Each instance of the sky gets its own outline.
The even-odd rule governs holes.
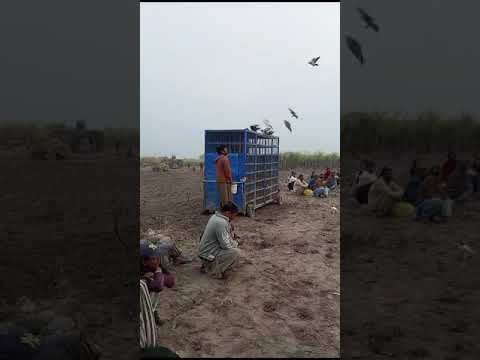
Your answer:
[[[480,82],[477,75],[480,58],[480,49],[478,45],[478,15],[480,11],[480,4],[475,1],[462,0],[458,1],[434,0],[417,1],[409,0],[398,2],[374,0],[350,1],[342,1],[341,12],[341,113],[356,111],[407,112],[413,114],[431,110],[437,112],[451,115],[463,112],[479,113],[478,95],[480,91]],[[344,35],[353,35],[362,45],[366,60],[365,67],[360,67],[345,45]],[[377,33],[364,28],[356,10],[359,5],[375,18],[381,30]]]
[[[25,2],[7,2],[0,12],[0,42],[2,46],[0,61],[0,122],[32,122],[40,124],[55,122],[71,125],[80,120],[85,120],[90,128],[118,127],[123,128],[138,128],[139,120],[139,80],[138,76],[139,60],[138,44],[139,38],[139,13],[137,3],[123,1],[120,5],[118,0],[104,0],[101,6],[93,6],[87,2],[68,2],[61,0],[53,0],[46,2],[40,1],[28,2],[28,11]]]
[[[261,124],[266,117],[271,123],[280,139],[281,151],[313,151],[340,152],[339,128],[340,108],[340,7],[338,3],[140,3],[140,127],[142,156],[160,155],[197,158],[203,152],[204,129],[242,129],[254,124]],[[318,68],[307,64],[309,60],[320,55]],[[284,127],[283,120],[292,122],[293,135]],[[299,119],[290,118],[289,107],[297,112]]]

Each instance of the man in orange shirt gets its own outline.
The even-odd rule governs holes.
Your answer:
[[[232,177],[230,164],[229,160],[227,156],[228,154],[227,148],[224,144],[217,147],[218,156],[215,160],[216,172],[217,187],[220,197],[220,207],[232,201]]]

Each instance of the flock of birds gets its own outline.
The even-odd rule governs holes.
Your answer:
[[[362,46],[359,41],[350,35],[346,35],[345,39],[348,48],[357,59],[362,66],[365,62],[365,58],[363,53]],[[379,32],[380,29],[374,18],[368,14],[365,10],[361,8],[356,8],[367,29],[371,28],[374,32]],[[250,125],[250,131],[259,132],[264,135],[271,136],[275,133],[273,127],[268,119],[265,119],[263,122],[265,126],[263,129],[258,124]],[[308,64],[314,67],[319,66],[318,62],[320,59],[320,55],[311,59]],[[284,120],[284,124],[287,129],[292,133],[292,124],[288,120]],[[293,118],[298,119],[298,116],[295,111],[288,107],[290,113]]]
[[[359,41],[354,38],[354,37],[350,35],[346,35],[346,38],[345,38],[347,46],[354,56],[357,58],[362,66],[365,62],[362,46]],[[368,14],[365,10],[361,8],[357,8],[357,11],[364,22],[367,29],[371,28],[374,32],[379,32],[380,29],[374,18]]]
[[[263,123],[264,123],[265,127],[263,129],[259,126],[261,125],[255,124],[250,126],[250,130],[261,133],[264,135],[271,136],[275,133],[273,127],[268,119],[264,119]],[[288,130],[292,133],[292,126],[291,124],[288,120],[284,120],[284,124]],[[292,117],[298,119],[298,116],[294,110],[290,108],[288,108],[289,111]]]

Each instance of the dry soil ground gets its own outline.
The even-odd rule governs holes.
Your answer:
[[[141,230],[159,230],[175,239],[186,254],[195,257],[194,263],[176,267],[177,284],[174,288],[164,290],[160,316],[166,321],[159,329],[159,341],[182,356],[201,357],[250,357],[261,356],[284,357],[339,357],[340,337],[339,331],[340,319],[340,193],[336,192],[326,199],[300,197],[286,193],[286,186],[282,187],[282,205],[271,205],[257,210],[255,218],[239,217],[236,221],[236,229],[242,240],[240,245],[250,261],[242,261],[238,269],[225,280],[214,280],[199,272],[200,263],[195,255],[199,238],[209,217],[202,214],[202,178],[200,173],[187,169],[175,170],[165,173],[153,172],[148,168],[141,170]],[[283,172],[282,181],[288,175]]]
[[[34,161],[18,159],[1,159],[0,186],[3,191],[0,195],[0,237],[1,241],[0,264],[0,305],[0,322],[9,317],[15,319],[16,303],[20,296],[26,296],[36,302],[38,311],[48,309],[72,317],[103,350],[103,359],[133,359],[138,352],[138,333],[138,177],[138,162],[125,160],[75,161]],[[118,216],[119,228],[122,239],[127,245],[126,250],[115,236],[113,224],[114,209]]]

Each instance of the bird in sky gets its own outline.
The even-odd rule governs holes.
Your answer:
[[[286,120],[284,120],[284,123],[288,130],[292,133],[292,130],[290,122]]]
[[[346,42],[349,49],[358,60],[363,65],[365,61],[362,49],[362,46],[356,39],[349,35],[347,35],[346,38]]]
[[[250,126],[250,130],[255,131],[253,132],[258,132],[256,131],[260,130],[260,126],[257,124],[252,125]]]
[[[362,19],[365,23],[366,25],[366,29],[371,28],[376,32],[380,31],[379,30],[379,27],[377,23],[376,25],[375,19],[368,14],[365,10],[359,7],[357,10],[360,15]]]
[[[318,63],[319,58],[320,60],[320,56],[316,57],[315,57],[311,59],[308,63],[309,64],[312,66],[319,66]]]
[[[264,119],[263,122],[265,124],[266,128],[268,128],[273,129],[273,128],[269,120],[268,119]]]
[[[298,118],[298,116],[295,112],[295,111],[290,108],[287,109],[290,111],[290,112],[293,118],[294,116],[297,120]]]

